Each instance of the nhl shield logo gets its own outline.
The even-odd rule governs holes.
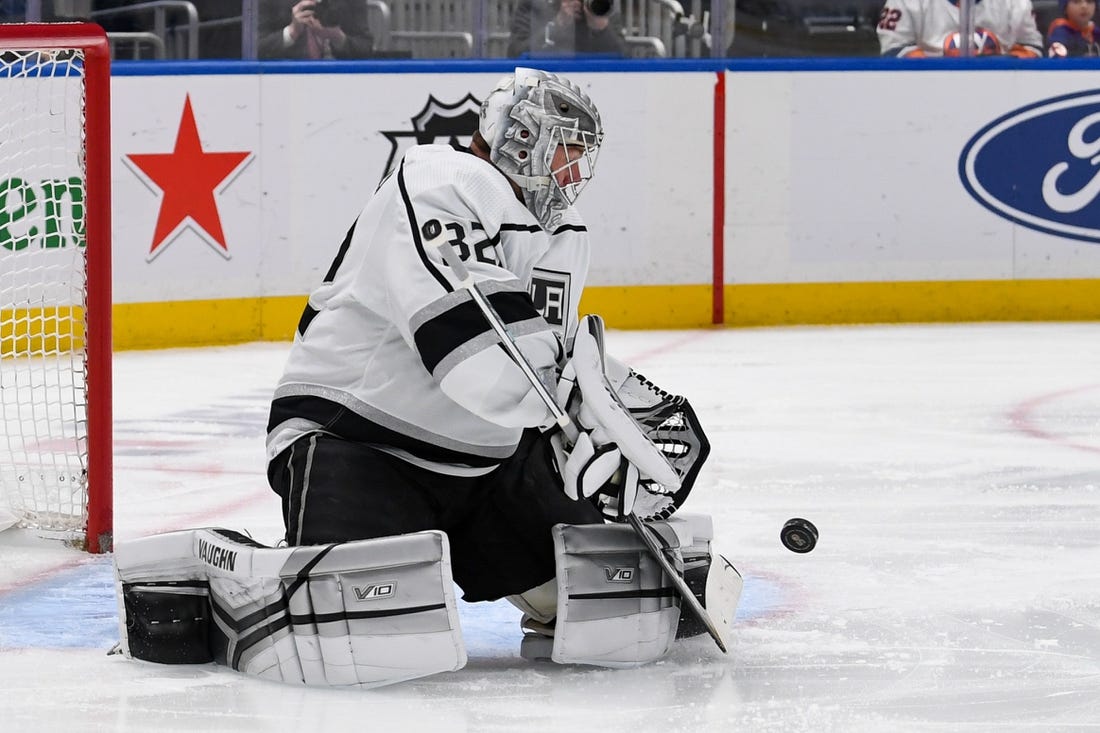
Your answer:
[[[381,131],[391,143],[392,147],[381,179],[389,175],[397,163],[411,146],[422,144],[455,144],[468,147],[474,131],[478,126],[481,101],[472,94],[467,94],[464,98],[453,104],[447,104],[430,95],[423,109],[410,118],[412,130]]]

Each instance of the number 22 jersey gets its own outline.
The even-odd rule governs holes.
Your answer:
[[[958,56],[960,21],[958,3],[954,0],[888,0],[881,12],[877,31],[882,55],[905,57],[934,56]],[[1043,40],[1035,22],[1031,0],[976,0],[973,4],[974,55],[1012,55],[1037,58],[1042,56]]]

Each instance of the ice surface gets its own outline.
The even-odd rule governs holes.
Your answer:
[[[1003,324],[640,332],[609,331],[609,350],[661,385],[689,396],[713,442],[713,453],[686,508],[715,516],[716,544],[746,577],[730,655],[723,658],[706,636],[682,642],[660,663],[627,672],[531,663],[519,658],[518,612],[505,603],[461,605],[470,662],[464,670],[368,692],[307,689],[258,681],[221,668],[152,665],[105,654],[118,636],[109,558],[92,558],[17,531],[0,532],[0,728],[4,731],[81,730],[160,731],[601,731],[707,731],[1062,730],[1100,727],[1100,324]],[[286,344],[254,344],[237,347],[121,353],[116,356],[116,536],[119,540],[190,526],[226,526],[272,543],[281,535],[278,503],[263,479],[263,436],[268,398],[286,352]],[[792,555],[779,544],[779,527],[793,515],[810,518],[822,533],[816,551]]]

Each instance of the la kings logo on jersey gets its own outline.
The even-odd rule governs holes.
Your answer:
[[[472,94],[468,94],[456,103],[449,104],[430,96],[422,109],[410,118],[412,130],[380,131],[393,145],[381,178],[385,179],[389,175],[408,149],[419,144],[455,144],[468,147],[474,130],[478,127],[481,101]]]
[[[570,303],[570,273],[534,268],[532,275],[530,289],[530,294],[536,308],[540,314],[564,340],[566,334],[567,317]]]

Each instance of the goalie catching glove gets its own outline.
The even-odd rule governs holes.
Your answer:
[[[679,477],[679,485],[665,485],[643,476],[633,511],[644,520],[668,519],[685,502],[710,451],[710,444],[690,403],[682,396],[672,395],[659,388],[642,375],[610,359],[609,376],[616,389],[616,395],[641,427],[645,435],[664,456]],[[612,368],[618,369],[622,376],[612,374]]]
[[[586,498],[594,501],[608,519],[623,521],[631,512],[643,519],[667,518],[683,503],[710,448],[686,399],[671,396],[619,363],[611,363],[617,373],[609,377],[603,345],[603,321],[597,316],[585,316],[578,327],[570,362],[565,366],[555,394],[558,402],[581,431],[574,445],[568,445],[561,432],[551,437],[565,492],[573,499]]]

